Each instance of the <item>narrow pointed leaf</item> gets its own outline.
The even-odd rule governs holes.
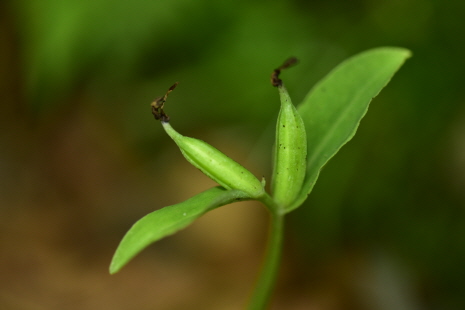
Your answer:
[[[305,128],[301,117],[292,103],[289,95],[284,85],[278,87],[280,95],[281,105],[276,128],[276,139],[274,148],[274,163],[272,183],[273,198],[281,208],[285,208],[292,204],[298,195],[302,186],[305,177],[306,169],[307,141]]]
[[[181,203],[162,208],[147,215],[135,223],[132,227],[126,234],[119,245],[113,257],[110,267],[110,273],[113,274],[117,272],[136,255],[149,245],[154,242],[174,233],[182,229],[207,212],[218,207],[237,201],[247,200],[249,197],[246,193],[236,190],[227,190],[221,187],[214,187],[199,194]]]
[[[395,73],[411,55],[410,51],[406,49],[393,47],[384,47],[366,51],[350,58],[342,63],[332,71],[313,88],[298,108],[304,122],[307,133],[307,144],[308,152],[306,177],[301,191],[295,203],[286,211],[289,212],[298,207],[304,202],[311,191],[317,179],[321,169],[339,150],[345,144],[353,137],[361,120],[366,113],[370,102],[387,84]]]
[[[163,127],[169,136],[173,139],[180,149],[184,157],[194,166],[206,175],[227,189],[234,189],[243,191],[253,198],[257,198],[262,197],[265,193],[262,183],[247,169],[220,151],[209,144],[201,140],[181,135],[167,122],[162,122]]]

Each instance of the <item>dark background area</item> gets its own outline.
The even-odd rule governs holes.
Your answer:
[[[399,46],[411,49],[414,55],[372,103],[354,139],[325,167],[308,201],[288,217],[285,249],[279,282],[273,300],[273,309],[337,310],[342,309],[452,310],[465,308],[465,113],[463,85],[465,37],[465,2],[456,0],[330,1],[195,1],[22,0],[0,2],[0,309],[241,309],[246,302],[259,269],[266,237],[267,214],[259,204],[251,202],[230,205],[211,212],[187,229],[151,246],[115,275],[108,275],[108,265],[120,239],[135,221],[151,211],[185,200],[215,184],[188,164],[151,114],[149,103],[179,81],[166,106],[172,124],[180,133],[206,140],[260,176],[270,177],[274,124],[279,108],[279,96],[269,83],[269,73],[291,55],[300,58],[300,64],[281,75],[296,105],[316,82],[345,58],[367,49],[380,46]]]

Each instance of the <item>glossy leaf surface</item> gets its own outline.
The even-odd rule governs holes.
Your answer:
[[[132,227],[126,234],[119,245],[113,257],[110,267],[110,273],[113,274],[117,272],[136,255],[149,245],[154,242],[174,233],[182,229],[207,212],[221,206],[237,201],[247,200],[249,197],[246,193],[236,190],[227,190],[221,187],[214,187],[199,194],[183,202],[157,210],[147,215],[135,223]]]
[[[276,128],[276,140],[274,148],[274,163],[272,183],[273,198],[281,208],[285,209],[292,204],[298,195],[302,186],[305,177],[306,169],[307,141],[305,127],[301,118],[298,112],[292,103],[288,93],[284,86],[278,87],[280,95],[281,105]]]
[[[163,127],[167,133],[177,144],[186,160],[206,175],[226,189],[233,189],[243,191],[253,198],[258,198],[264,195],[265,192],[262,183],[247,169],[211,145],[201,140],[181,135],[167,122],[162,122]]]
[[[366,113],[371,100],[385,87],[395,73],[411,54],[409,50],[393,47],[384,47],[366,51],[350,58],[339,65],[324,78],[312,89],[298,108],[304,122],[307,133],[307,145],[308,151],[306,175],[304,184],[298,198],[286,212],[290,211],[298,207],[306,200],[307,196],[312,190],[321,169],[339,150],[347,142],[353,137],[361,120]]]

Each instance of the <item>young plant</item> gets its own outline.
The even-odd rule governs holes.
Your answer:
[[[283,221],[285,215],[303,204],[314,185],[322,168],[355,133],[361,120],[366,113],[370,102],[390,80],[394,74],[411,54],[407,49],[393,47],[370,49],[343,62],[318,83],[314,87],[299,106],[295,108],[283,83],[279,76],[281,71],[297,63],[295,58],[290,59],[272,73],[271,78],[272,85],[278,88],[281,101],[281,106],[276,127],[276,141],[274,147],[274,159],[271,196],[264,190],[264,181],[260,181],[248,170],[212,146],[203,141],[181,135],[173,129],[164,110],[164,105],[168,95],[178,84],[173,85],[164,96],[156,99],[151,105],[154,118],[160,121],[165,131],[172,138],[188,161],[220,185],[205,191],[183,202],[157,210],[140,219],[125,235],[117,249],[110,266],[110,274],[116,273],[137,254],[152,243],[185,227],[207,212],[224,205],[243,200],[258,200],[266,207],[270,214],[270,234],[264,264],[249,306],[251,310],[266,309],[276,278],[280,261],[283,233]]]

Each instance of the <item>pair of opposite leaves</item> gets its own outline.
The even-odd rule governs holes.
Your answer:
[[[317,180],[320,170],[339,149],[354,136],[360,121],[366,113],[370,102],[390,80],[394,74],[411,54],[407,49],[392,47],[384,47],[366,51],[350,58],[339,65],[317,84],[312,89],[297,109],[293,106],[284,86],[278,86],[281,100],[281,110],[278,118],[273,181],[272,179],[273,198],[279,209],[271,211],[285,214],[302,205]],[[203,141],[179,135],[172,127],[162,109],[166,95],[156,103],[156,110],[165,130],[178,145],[188,161],[222,186],[207,190],[181,203],[152,212],[134,224],[124,237],[117,249],[110,266],[110,273],[116,273],[137,254],[150,244],[187,226],[200,216],[213,209],[236,201],[252,199],[260,200],[266,193],[261,182],[246,169],[213,147]],[[305,148],[309,150],[308,155]]]

